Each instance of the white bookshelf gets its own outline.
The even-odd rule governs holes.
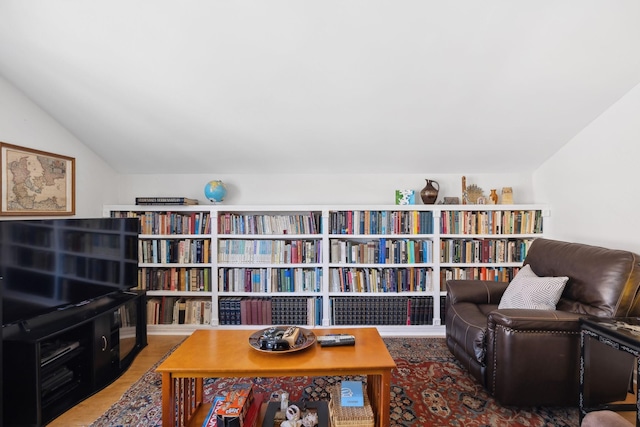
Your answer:
[[[307,324],[297,324],[308,328],[349,327],[349,316],[360,319],[355,327],[372,317],[379,316],[373,323],[384,336],[409,336],[444,335],[442,304],[446,296],[443,284],[448,277],[466,278],[473,274],[493,280],[494,272],[503,280],[519,268],[529,243],[542,235],[549,215],[547,207],[542,205],[272,205],[267,206],[199,205],[179,206],[105,205],[103,215],[145,215],[145,226],[138,240],[148,249],[153,246],[173,248],[181,242],[200,254],[190,259],[167,258],[167,251],[175,255],[172,249],[156,250],[156,259],[145,258],[139,265],[140,271],[157,275],[161,272],[175,271],[174,276],[191,273],[186,284],[175,289],[147,289],[148,299],[175,298],[205,301],[208,313],[204,324],[148,324],[148,332],[154,334],[187,334],[198,328],[231,328],[256,329],[268,325],[252,324],[231,325],[220,310],[220,303],[228,298],[285,298],[302,296],[315,299],[312,308],[320,313]],[[414,324],[399,320],[402,314],[396,313],[394,324],[377,324],[387,315],[386,321],[392,321],[390,313],[378,313],[390,297],[400,297],[396,305],[399,311],[404,299],[423,306],[422,316],[407,314]],[[199,229],[169,230],[165,224],[167,212],[174,218],[198,218]],[[512,223],[524,224],[515,231],[494,223],[508,216]],[[165,229],[151,230],[147,218],[155,218]],[[289,275],[298,278],[287,287]],[[287,223],[298,226],[283,229]],[[357,280],[348,283],[348,276]]]

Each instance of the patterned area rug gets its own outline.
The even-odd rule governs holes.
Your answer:
[[[391,401],[391,427],[406,426],[417,427],[428,426],[491,427],[572,427],[578,425],[578,408],[511,408],[500,406],[455,360],[447,348],[443,338],[383,338],[398,367],[392,372]],[[134,426],[161,426],[161,378],[152,368],[126,392],[118,402],[93,423],[91,427]],[[343,378],[331,376],[324,377],[267,378],[243,379],[208,379],[205,383],[205,401],[211,401],[215,395],[227,390],[233,383],[253,381],[257,391],[269,393],[280,390],[289,392],[293,401],[302,398],[315,400],[328,398],[327,388]],[[359,377],[348,377],[352,379],[365,380]]]

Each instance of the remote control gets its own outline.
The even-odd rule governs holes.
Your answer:
[[[333,334],[329,335],[318,336],[317,339],[321,347],[338,346],[351,346],[355,345],[355,338],[353,335],[345,334]]]

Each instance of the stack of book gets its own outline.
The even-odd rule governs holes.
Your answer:
[[[200,202],[196,199],[189,198],[183,197],[175,197],[136,197],[135,202],[136,205],[196,205]]]

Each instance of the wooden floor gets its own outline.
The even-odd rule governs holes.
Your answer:
[[[135,359],[130,368],[119,378],[113,383],[101,391],[77,405],[51,422],[48,426],[59,427],[65,427],[88,426],[98,418],[114,403],[118,401],[126,390],[173,347],[187,337],[184,336],[149,335],[148,344]]]

